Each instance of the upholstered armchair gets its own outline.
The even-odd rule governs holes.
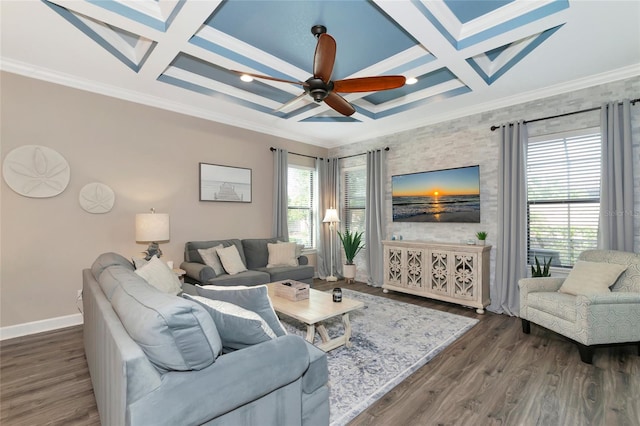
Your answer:
[[[573,340],[577,344],[582,362],[591,363],[594,345],[622,343],[636,343],[640,354],[640,254],[609,250],[589,250],[580,254],[578,261],[567,278],[546,277],[542,278],[528,278],[519,280],[520,296],[520,314],[524,334],[529,334],[531,322],[556,332]],[[593,261],[603,265],[593,265]],[[594,286],[601,286],[594,290]],[[617,268],[624,271],[620,273]]]

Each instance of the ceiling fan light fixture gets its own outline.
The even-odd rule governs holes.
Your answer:
[[[417,83],[418,79],[415,77],[408,77],[406,80],[405,84],[410,85]]]
[[[253,77],[250,76],[246,74],[242,74],[244,75],[241,75],[240,79],[245,82],[252,82],[254,80]]]

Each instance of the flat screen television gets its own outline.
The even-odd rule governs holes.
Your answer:
[[[479,165],[399,175],[392,176],[392,209],[394,222],[449,222],[480,223],[480,188]]]

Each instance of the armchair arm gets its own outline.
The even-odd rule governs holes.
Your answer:
[[[638,304],[638,308],[640,309],[640,293],[626,292],[613,292],[607,293],[585,295],[577,295],[577,305],[605,305],[628,304]]]
[[[209,266],[201,263],[195,262],[183,262],[179,267],[184,270],[187,276],[191,278],[200,282],[205,283],[209,280],[216,277],[216,274],[213,269]]]
[[[203,424],[221,415],[260,398],[299,379],[309,366],[309,354],[304,340],[300,336],[286,335],[279,338],[219,356],[212,365],[200,371],[180,372],[171,372],[163,375],[161,388],[129,406],[129,424]],[[180,410],[175,410],[175,404],[166,401],[175,401],[175,397],[180,399]]]
[[[520,290],[521,294],[525,293],[524,294],[532,292],[543,292],[558,291],[564,281],[565,278],[549,277],[538,277],[536,278],[526,278],[520,279],[518,283]]]

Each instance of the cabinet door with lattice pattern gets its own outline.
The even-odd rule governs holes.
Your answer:
[[[397,247],[390,247],[385,249],[385,282],[391,285],[398,286],[402,286],[403,282],[402,278],[403,274],[403,268],[402,249]]]
[[[430,269],[429,270],[429,292],[445,295],[450,295],[451,291],[449,277],[449,273],[450,269],[449,265],[450,253],[445,251],[434,251],[429,252]]]
[[[453,296],[457,298],[469,300],[476,300],[477,296],[478,276],[478,255],[475,253],[453,253],[454,267],[453,272],[454,292]]]
[[[425,288],[425,276],[427,268],[425,265],[425,250],[409,248],[406,251],[406,286],[417,290]]]

